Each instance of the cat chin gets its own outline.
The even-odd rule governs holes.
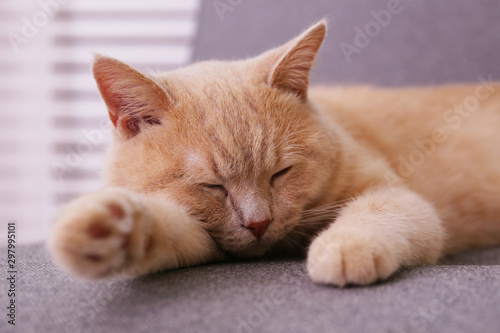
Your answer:
[[[241,250],[241,249],[237,251],[228,251],[228,252],[236,257],[245,258],[249,258],[258,257],[262,256],[268,251],[272,244],[258,244],[254,246],[253,247]]]

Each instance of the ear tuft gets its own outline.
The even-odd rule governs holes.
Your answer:
[[[128,138],[137,135],[140,131],[142,126],[149,124],[159,124],[162,112],[171,107],[171,100],[166,91],[150,78],[141,73],[124,63],[115,59],[96,54],[93,65],[93,73],[101,95],[107,105],[110,119],[120,134]]]
[[[326,34],[326,20],[323,19],[311,27],[299,36],[283,46],[274,51],[282,54],[278,61],[275,65],[270,74],[268,80],[271,85],[292,93],[296,95],[303,100],[307,100],[307,91],[309,79],[309,73],[317,53],[323,41]]]

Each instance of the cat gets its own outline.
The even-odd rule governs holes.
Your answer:
[[[65,207],[54,224],[48,244],[54,259],[67,272],[86,279],[97,279],[114,276],[137,276],[159,271],[236,258],[246,258],[274,254],[307,254],[307,270],[313,282],[339,286],[369,284],[386,279],[403,266],[434,264],[444,255],[475,248],[491,247],[500,244],[500,150],[493,147],[500,141],[500,85],[488,79],[474,85],[454,85],[435,87],[385,89],[366,86],[308,87],[309,73],[326,33],[326,23],[323,19],[286,44],[247,60],[199,62],[167,73],[146,75],[115,59],[96,54],[92,71],[115,128],[103,175],[105,186],[103,190],[80,197]]]

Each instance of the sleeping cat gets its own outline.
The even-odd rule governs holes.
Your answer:
[[[388,277],[402,266],[432,264],[445,254],[500,244],[500,150],[495,147],[500,141],[500,85],[484,79],[479,84],[407,89],[377,89],[369,87],[317,87],[308,89],[308,74],[326,33],[326,23],[321,21],[288,43],[252,59],[231,62],[215,61],[197,63],[168,73],[144,75],[116,59],[96,55],[93,72],[115,130],[104,174],[106,189],[80,197],[65,208],[54,225],[49,244],[53,257],[62,268],[80,277],[94,279],[124,274],[133,276],[238,257],[252,257],[275,253],[290,254],[307,250],[307,269],[313,282],[343,286],[347,284],[369,284]]]

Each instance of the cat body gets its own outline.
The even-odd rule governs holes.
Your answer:
[[[496,141],[500,139],[497,129],[500,124],[500,84],[482,78],[477,84],[418,88],[378,89],[371,87],[348,87],[311,89],[312,99],[318,103],[325,116],[340,124],[353,139],[365,149],[380,156],[389,166],[388,170],[367,173],[391,183],[392,172],[410,189],[421,195],[435,207],[448,234],[443,251],[448,254],[469,249],[498,245],[500,232],[500,208],[498,204],[500,197],[500,151],[494,148]],[[363,191],[363,183],[361,189],[351,189],[350,194]],[[369,160],[364,167],[368,168],[374,163]],[[363,166],[362,162],[352,167]]]
[[[231,258],[260,256],[270,252],[290,253],[306,249],[308,270],[313,281],[341,286],[348,284],[367,284],[388,277],[401,266],[435,263],[443,254],[500,244],[499,198],[500,194],[500,151],[492,150],[500,123],[500,85],[484,79],[476,85],[397,89],[379,89],[368,87],[308,87],[308,74],[326,31],[326,24],[322,21],[288,43],[255,58],[232,62],[203,62],[163,74],[145,75],[112,58],[97,56],[92,69],[115,129],[104,174],[106,189],[79,198],[65,208],[56,222],[49,243],[52,254],[60,265],[73,274],[92,279],[122,274],[137,275]]]

